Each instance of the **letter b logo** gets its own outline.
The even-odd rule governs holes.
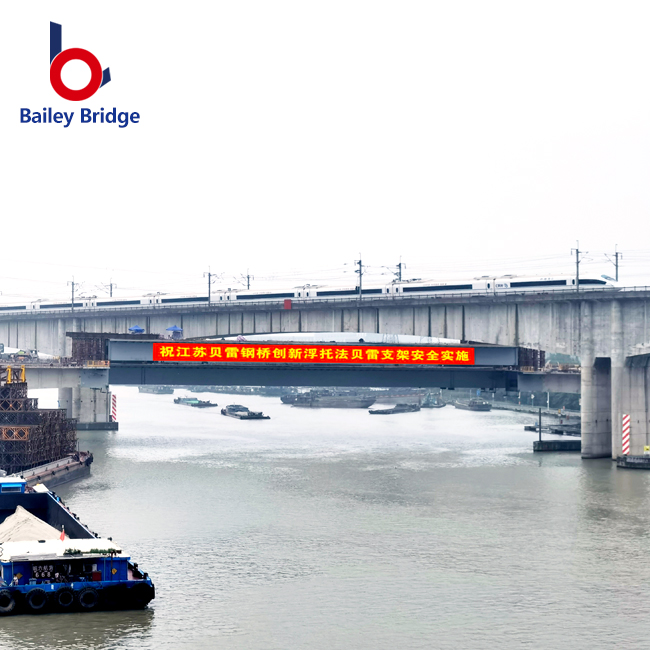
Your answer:
[[[62,25],[50,21],[50,79],[53,89],[63,98],[70,101],[82,101],[89,98],[95,94],[97,90],[111,80],[109,67],[103,71],[97,58],[89,51],[79,48],[72,48],[62,51]],[[65,64],[73,60],[81,60],[89,66],[91,73],[91,78],[86,87],[76,90],[68,88],[61,79],[61,73]]]

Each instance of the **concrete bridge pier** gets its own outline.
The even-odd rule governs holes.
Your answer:
[[[110,422],[111,392],[96,388],[74,387],[72,388],[59,388],[59,407],[67,409],[67,415],[78,420],[78,430],[95,429],[105,429]]]
[[[62,409],[66,409],[66,416],[69,418],[75,417],[73,415],[73,388],[69,387],[64,388],[58,388],[58,406]]]
[[[613,301],[611,309],[611,415],[612,423],[611,430],[612,440],[611,445],[612,459],[620,456],[622,452],[622,417],[624,412],[623,401],[624,386],[626,381],[626,376],[623,323],[622,307],[620,301]]]
[[[644,454],[644,447],[650,445],[650,425],[649,421],[650,387],[650,355],[643,355],[628,357],[623,375],[621,405],[621,418],[623,413],[630,415],[630,455],[639,456]],[[622,418],[615,446],[616,453],[621,454],[622,438]]]
[[[591,301],[583,301],[581,315],[581,407],[582,443],[581,448],[582,458],[589,459],[612,457],[612,440],[611,417],[612,402],[611,391],[611,358],[596,357],[594,351],[593,328],[593,305]]]
[[[590,362],[583,358],[582,362],[581,385],[582,458],[586,459],[605,458],[612,458],[612,441],[611,410],[612,406],[611,385],[611,362],[609,358],[595,358]]]

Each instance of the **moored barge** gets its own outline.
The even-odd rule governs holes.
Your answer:
[[[142,609],[155,597],[155,588],[147,573],[143,573],[111,538],[100,538],[79,521],[77,516],[65,507],[59,498],[44,486],[40,485],[33,489],[27,488],[25,479],[10,476],[0,478],[0,616],[32,613],[86,611],[110,609]]]

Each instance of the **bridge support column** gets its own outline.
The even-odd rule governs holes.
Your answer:
[[[611,383],[611,362],[609,358],[596,358],[593,364],[588,365],[583,362],[581,376],[581,418],[582,440],[582,459],[612,458],[612,439],[611,412],[612,406]]]
[[[650,401],[650,358],[646,355],[637,357],[631,357],[624,369],[622,386],[621,407],[621,418],[623,413],[630,415],[630,455],[643,455],[645,446],[650,445],[650,411],[649,407]],[[621,420],[616,449],[620,456],[622,444],[622,422]]]
[[[620,301],[613,301],[611,311],[611,406],[612,428],[612,459],[622,454],[622,416],[624,412],[623,398],[625,387],[629,382],[628,374],[629,370],[625,368],[625,356],[623,346],[623,328],[622,309]]]
[[[66,333],[65,320],[59,317],[57,325],[57,350],[55,354],[61,357],[66,357]]]
[[[66,417],[71,418],[73,417],[73,388],[58,388],[58,402],[59,408],[66,409]]]
[[[596,358],[594,353],[593,332],[593,305],[589,300],[581,303],[581,425],[582,435],[581,442],[582,458],[589,459],[611,457],[612,453],[612,440],[611,417],[612,402],[611,391],[611,362],[609,358]]]

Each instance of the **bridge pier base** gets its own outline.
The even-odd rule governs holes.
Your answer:
[[[109,428],[110,420],[111,392],[99,389],[80,387],[72,388],[59,388],[59,407],[66,409],[68,417],[76,418],[80,429],[97,428]]]

